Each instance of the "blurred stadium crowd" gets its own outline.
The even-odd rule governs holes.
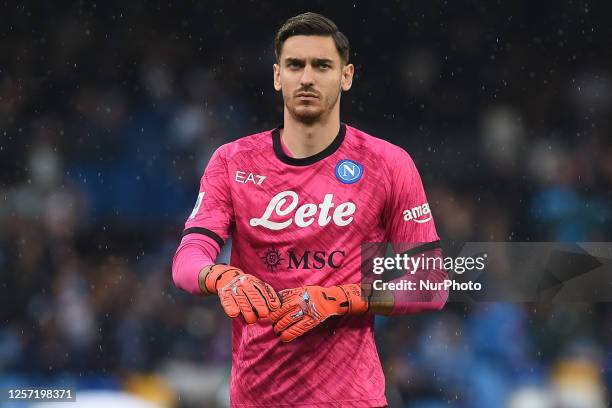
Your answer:
[[[222,143],[275,126],[282,120],[282,100],[272,89],[273,34],[287,17],[309,9],[332,17],[350,38],[357,76],[353,89],[342,97],[343,121],[407,148],[420,169],[441,237],[467,241],[610,241],[612,208],[612,59],[609,50],[609,3],[577,0],[551,3],[470,1],[458,6],[442,2],[337,3],[303,2],[280,8],[271,2],[175,4],[171,2],[89,2],[1,5],[0,104],[0,386],[66,384],[85,389],[124,389],[170,407],[226,406],[230,356],[230,324],[214,299],[200,299],[178,291],[171,282],[170,264],[185,220],[195,201],[200,177],[210,155]],[[438,314],[377,320],[377,339],[387,378],[389,406],[412,408],[464,407],[591,408],[607,407],[612,386],[612,308],[607,304],[455,304]]]

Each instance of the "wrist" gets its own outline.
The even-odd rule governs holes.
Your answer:
[[[363,295],[362,290],[360,284],[348,284],[344,285],[340,285],[339,287],[344,295],[344,297],[341,302],[341,305],[347,305],[348,309],[346,314],[350,314],[357,315],[364,314],[368,311],[369,307],[368,301],[367,297]]]
[[[206,278],[210,272],[211,268],[215,265],[209,265],[201,269],[198,275],[198,285],[203,295],[208,296],[212,294],[206,287]]]
[[[382,315],[391,315],[394,308],[395,299],[391,291],[374,290],[371,283],[361,284],[362,296],[368,301],[368,313]]]

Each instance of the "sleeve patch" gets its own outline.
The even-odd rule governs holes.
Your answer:
[[[189,219],[193,219],[196,215],[197,214],[201,204],[203,197],[205,194],[205,192],[200,192],[198,195],[198,197],[194,207],[189,218]]]

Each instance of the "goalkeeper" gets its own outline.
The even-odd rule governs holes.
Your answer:
[[[284,109],[282,126],[236,140],[216,149],[202,176],[196,205],[186,222],[182,239],[173,260],[173,280],[178,287],[197,295],[217,295],[226,314],[232,318],[232,365],[230,381],[231,407],[386,407],[385,380],[373,336],[374,314],[397,315],[442,309],[448,295],[445,290],[374,294],[361,278],[361,243],[368,242],[406,243],[395,249],[440,258],[439,239],[419,174],[410,156],[403,149],[340,121],[340,94],[351,89],[355,67],[349,63],[349,42],[330,19],[314,13],[306,13],[290,18],[275,34],[276,62],[273,66],[273,86],[282,96]],[[443,269],[421,270],[407,278],[443,282],[447,276]],[[214,261],[230,234],[233,238],[230,265],[218,265]]]

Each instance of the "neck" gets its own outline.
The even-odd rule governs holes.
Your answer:
[[[285,108],[284,117],[284,124],[281,130],[281,137],[286,147],[295,158],[302,158],[314,155],[322,151],[333,142],[339,131],[340,127],[340,121],[339,112],[332,111],[329,115],[321,120],[311,124],[300,122],[291,116],[289,112]]]

